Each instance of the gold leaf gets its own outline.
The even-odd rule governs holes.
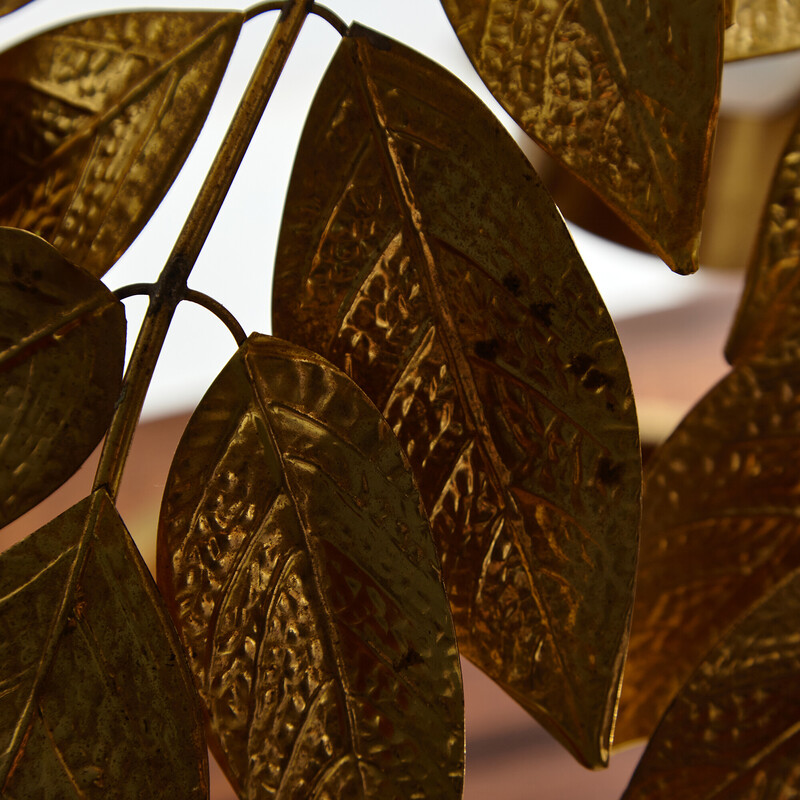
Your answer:
[[[697,252],[711,149],[718,111],[723,13],[723,0],[706,0],[690,3],[661,0],[633,3],[628,0],[441,0],[447,14],[471,62],[495,97],[532,138],[608,203],[675,272],[688,273],[697,270]]]
[[[800,667],[800,640],[796,627],[800,614],[800,576],[796,571],[724,635],[702,662],[671,705],[638,765],[623,800],[645,800],[651,798],[696,800],[716,798],[786,798],[795,796],[800,788],[797,765],[800,754],[800,689],[797,678]]]
[[[463,696],[455,637],[433,542],[408,466],[388,425],[353,382],[314,353],[268,337],[253,335],[231,360],[209,390],[190,421],[173,462],[162,507],[158,549],[159,582],[188,651],[190,662],[210,716],[212,747],[241,797],[460,798],[463,776]]]
[[[738,0],[735,20],[735,24],[725,32],[724,45],[725,61],[731,61],[789,51],[800,47],[800,5],[794,0]]]
[[[752,358],[796,361],[800,355],[800,204],[800,122],[790,136],[775,172],[748,271],[745,288],[726,348],[726,356],[731,363],[740,363]]]
[[[0,526],[6,524],[43,499],[75,472],[105,434],[120,391],[125,347],[125,318],[123,306],[98,279],[68,262],[52,246],[33,234],[13,229],[0,229]]]
[[[129,797],[208,798],[208,768],[201,717],[191,679],[180,651],[179,643],[150,576],[106,492],[102,488],[0,556],[0,794],[6,798]]]
[[[72,24],[35,37],[0,55],[0,99],[4,113],[0,136],[0,223],[34,231],[55,245],[66,257],[100,277],[108,270],[141,230],[176,176],[203,123],[238,35],[242,19],[241,13],[142,12],[100,17]]]
[[[624,358],[608,314],[554,207],[523,155],[489,112],[457,80],[420,55],[361,28],[344,39],[313,104],[298,153],[279,244],[272,308],[276,333],[318,350],[349,373],[384,413],[407,452],[439,547],[461,650],[589,765],[605,763],[627,637],[636,559],[641,478],[635,410]]]
[[[787,572],[800,566],[800,450],[797,445],[800,428],[800,374],[770,365],[741,365],[702,399],[654,456],[645,483],[640,559],[630,644],[617,725],[617,742],[649,736],[674,695],[722,633]]]

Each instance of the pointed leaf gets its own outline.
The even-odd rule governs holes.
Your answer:
[[[647,800],[656,798],[694,800],[718,798],[786,798],[796,796],[800,788],[800,777],[797,766],[800,750],[800,642],[797,631],[800,614],[800,575],[796,571],[723,636],[678,694],[653,737],[622,800]]]
[[[0,229],[0,526],[6,524],[43,499],[74,473],[96,446],[108,427],[120,390],[125,347],[125,317],[122,305],[98,279],[68,262],[52,246],[33,234],[13,229]]]
[[[176,637],[148,572],[106,492],[102,488],[0,556],[0,795],[10,798],[56,798],[155,797],[208,798],[208,767],[196,695]]]
[[[460,798],[463,774],[463,698],[455,638],[435,550],[417,491],[399,445],[376,409],[349,379],[318,356],[288,343],[255,334],[242,346],[211,387],[189,423],[175,457],[166,488],[159,532],[158,579],[180,631],[211,720],[212,746],[240,796],[280,798]]]
[[[518,0],[441,0],[447,14],[476,70],[501,104],[531,137],[607,202],[676,272],[687,273],[697,270],[697,252],[711,149],[717,116],[724,11],[722,0],[702,0],[690,3],[660,0],[632,4],[629,0]]]
[[[800,374],[771,366],[744,365],[736,369],[702,399],[653,457],[645,485],[640,558],[630,646],[617,725],[617,742],[649,736],[672,698],[722,633],[786,573],[800,566],[800,447]]]
[[[35,37],[0,55],[0,98],[4,111],[0,137],[0,223],[34,231],[55,245],[68,258],[98,276],[105,273],[139,233],[172,183],[202,126],[238,35],[242,19],[241,13],[142,12],[101,17],[71,24]]]
[[[408,454],[440,551],[461,650],[541,721],[583,761],[594,766],[605,761],[626,644],[637,548],[640,476],[636,418],[626,366],[614,328],[556,210],[523,155],[493,117],[457,80],[414,52],[360,28],[344,40],[315,99],[299,149],[279,245],[273,306],[275,332],[318,350],[350,373],[387,417]]]
[[[800,122],[790,136],[775,172],[748,271],[746,285],[726,348],[726,356],[731,363],[739,363],[755,357],[796,361],[800,352],[800,216]]]
[[[800,48],[800,5],[794,0],[738,0],[734,25],[725,31],[724,48],[725,61],[730,61],[784,52]]]

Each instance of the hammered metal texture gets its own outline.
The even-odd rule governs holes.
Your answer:
[[[800,4],[795,0],[738,0],[735,24],[725,32],[724,45],[725,61],[731,61],[793,50],[800,47]]]
[[[0,556],[0,794],[9,800],[25,798],[189,798],[199,800],[208,797],[208,767],[200,709],[180,645],[148,571],[107,494],[102,488]]]
[[[124,307],[98,279],[68,262],[47,242],[25,231],[0,228],[0,528],[43,499],[75,472],[102,438],[111,419],[121,386],[126,330]]]
[[[800,566],[800,447],[800,372],[773,367],[744,365],[735,370],[702,399],[653,458],[645,483],[641,551],[630,644],[617,725],[617,742],[649,736],[674,695],[721,634],[786,573]]]
[[[666,0],[577,0],[441,0],[447,14],[469,58],[493,95],[532,138],[608,203],[672,269],[682,273],[695,271],[711,149],[717,117],[724,13],[722,0],[701,0],[689,3]]]
[[[211,721],[212,748],[242,798],[460,798],[463,780],[463,694],[456,642],[433,541],[408,465],[392,432],[371,403],[349,379],[318,356],[286,342],[255,335],[242,346],[211,387],[188,424],[171,469],[162,508],[158,548],[158,579],[181,634]]]
[[[440,552],[462,653],[477,664],[589,765],[605,762],[626,643],[636,560],[641,479],[635,411],[626,367],[614,328],[556,210],[523,155],[489,112],[457,80],[416,53],[360,28],[344,40],[315,99],[299,149],[279,243],[273,302],[275,332],[318,350],[347,371],[381,409],[404,446],[418,482]]]
[[[107,271],[138,234],[172,183],[202,126],[238,35],[243,15],[236,13],[147,12],[106,16],[75,23],[35,37],[0,55],[0,102],[4,111],[0,132],[0,224],[33,230],[56,246],[68,258],[99,277]]]
[[[800,617],[800,575],[794,573],[724,635],[684,686],[653,737],[622,800],[674,800],[710,800],[715,797],[730,800],[758,800],[796,797],[800,791],[800,682],[800,639],[797,622]]]
[[[800,349],[800,123],[792,132],[777,167],[766,203],[749,268],[745,287],[735,321],[726,346],[726,356],[731,363],[739,363],[752,358],[786,360],[797,364]]]

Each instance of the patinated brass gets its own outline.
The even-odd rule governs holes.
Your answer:
[[[532,138],[604,199],[672,269],[682,273],[695,272],[709,163],[717,114],[724,15],[723,0],[702,0],[690,3],[667,0],[589,0],[577,3],[564,0],[441,0],[463,46],[490,91]]]
[[[455,636],[432,537],[408,465],[388,425],[354,383],[320,357],[292,344],[254,334],[237,352],[204,397],[188,425],[173,462],[165,492],[158,538],[158,581],[183,640],[209,714],[212,748],[241,797],[460,798],[463,778],[463,695]]]
[[[343,41],[313,103],[298,152],[279,243],[273,302],[274,331],[322,352],[351,375],[384,413],[407,452],[439,547],[461,650],[540,720],[586,764],[605,764],[627,638],[637,546],[641,477],[635,412],[625,361],[608,314],[553,205],[523,155],[494,118],[463,85],[426,58],[372,32],[357,28]]]
[[[748,271],[746,285],[726,348],[726,356],[730,363],[740,363],[754,358],[780,360],[797,363],[800,353],[800,236],[800,123],[798,123],[789,138],[774,175]]]
[[[3,109],[0,143],[0,224],[33,230],[53,244],[68,258],[98,276],[105,273],[139,233],[172,183],[202,126],[238,35],[243,18],[240,13],[148,12],[99,17],[63,27],[31,39],[0,55],[0,103]]]
[[[800,4],[795,0],[738,0],[736,12],[735,24],[725,32],[724,47],[725,60],[729,61],[789,51],[800,47]]]
[[[199,800],[208,797],[208,764],[197,697],[174,631],[144,563],[105,491],[99,490],[0,556],[0,795],[5,798],[189,798]]]
[[[682,798],[709,800],[720,798],[791,798],[800,791],[800,775],[797,766],[800,755],[800,684],[797,679],[800,668],[800,651],[797,622],[800,617],[800,575],[795,572],[730,629],[707,655],[672,704],[642,758],[622,800],[646,800]]]
[[[744,365],[739,366],[702,399],[654,456],[645,484],[640,561],[630,646],[617,725],[617,742],[650,736],[668,704],[718,637],[783,575],[800,566],[800,481],[800,449],[797,444],[800,427],[800,371],[779,365]]]
[[[125,347],[126,324],[123,306],[98,279],[68,262],[50,244],[28,232],[5,228],[0,229],[0,528],[33,506],[72,475],[98,443],[108,427],[120,389]]]

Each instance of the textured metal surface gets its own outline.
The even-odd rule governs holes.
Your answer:
[[[180,631],[211,720],[212,746],[242,798],[459,798],[463,779],[463,698],[455,637],[433,542],[409,468],[389,427],[359,389],[320,357],[282,341],[253,335],[226,366],[193,415],[176,454],[165,491],[158,541],[158,579]]]
[[[98,276],[104,274],[138,234],[175,178],[203,123],[238,35],[243,16],[237,13],[146,12],[100,17],[62,27],[27,41],[0,55],[0,102],[4,111],[0,134],[0,223],[32,230],[54,244],[66,257]]]
[[[743,362],[752,358],[796,361],[800,352],[800,238],[800,123],[792,132],[776,169],[765,207],[747,275],[747,280],[735,321],[726,346],[726,356],[731,363]]]
[[[800,447],[800,373],[766,366],[741,366],[724,379],[698,404],[654,456],[645,483],[640,560],[630,645],[617,724],[617,742],[649,736],[672,698],[719,636],[754,602],[786,573],[800,565],[800,481]]]
[[[3,798],[111,798],[176,797],[200,800],[208,796],[208,767],[199,706],[179,644],[150,576],[120,518],[103,490],[99,490],[0,556],[0,792]]]
[[[707,655],[676,698],[649,745],[622,800],[672,799],[677,798],[755,800],[796,797],[800,789],[800,685],[797,680],[800,669],[800,640],[797,623],[800,616],[800,575],[795,573],[733,627]]]
[[[506,110],[538,143],[601,196],[676,272],[693,272],[697,267],[697,250],[712,141],[717,116],[723,20],[722,0],[693,2],[609,0],[441,0],[463,46],[485,83]]]
[[[738,0],[734,25],[725,31],[724,46],[725,61],[730,61],[788,51],[800,48],[800,4],[795,0]]]
[[[559,737],[583,762],[596,765],[605,761],[627,635],[637,546],[640,478],[636,420],[626,367],[613,326],[557,212],[526,160],[489,112],[456,80],[413,51],[360,29],[342,43],[310,111],[291,183],[279,246],[273,301],[274,331],[320,351],[352,375],[386,416],[407,452],[438,542],[461,650]]]
[[[50,244],[27,232],[0,228],[0,527],[18,516],[52,492],[75,471],[96,446],[108,427],[120,389],[125,348],[125,314],[122,306],[98,279],[67,262]]]

